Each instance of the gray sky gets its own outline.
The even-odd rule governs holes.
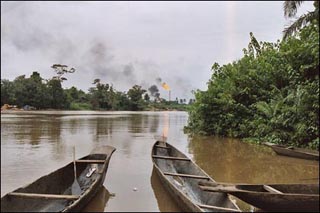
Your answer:
[[[146,89],[155,84],[158,86],[162,97],[168,98],[167,92],[162,89],[156,79],[160,78],[171,87],[171,99],[179,98],[192,98],[191,90],[199,89],[203,90],[207,88],[206,84],[211,76],[211,66],[215,61],[222,65],[239,59],[243,56],[242,49],[247,47],[249,40],[249,32],[253,32],[258,41],[276,42],[282,35],[282,29],[291,22],[283,17],[283,2],[276,1],[272,2],[234,2],[230,1],[180,2],[165,1],[147,2],[102,1],[98,2],[21,2],[1,2],[1,79],[13,80],[17,76],[25,74],[28,78],[34,71],[38,71],[45,80],[55,75],[51,65],[58,63],[67,65],[76,69],[76,73],[64,75],[68,80],[62,83],[65,89],[74,86],[87,92],[94,79],[100,78],[102,83],[112,84],[117,91],[127,91],[135,84],[141,85]],[[313,10],[312,2],[304,2],[297,15]]]

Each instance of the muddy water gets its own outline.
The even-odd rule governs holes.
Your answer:
[[[274,153],[271,148],[256,144],[244,143],[239,140],[215,137],[193,137],[188,145],[190,155],[193,156],[193,160],[212,177],[218,182],[245,183],[259,184],[286,183],[319,183],[319,161],[307,160],[282,156],[280,156]],[[248,211],[255,210],[254,208],[237,199],[236,198],[238,206],[243,210]]]
[[[244,143],[237,140],[213,137],[189,137],[183,133],[183,127],[187,121],[187,113],[181,112],[100,112],[84,111],[78,112],[62,111],[28,113],[24,112],[1,114],[1,196],[9,192],[59,168],[72,161],[72,147],[76,145],[76,158],[81,157],[89,153],[94,146],[106,144],[113,146],[117,149],[111,159],[104,186],[83,211],[179,211],[177,206],[163,188],[158,176],[154,173],[150,156],[151,147],[155,141],[155,136],[167,135],[170,143],[192,158],[202,168],[217,181],[225,182],[246,183],[317,183],[318,180],[305,180],[319,177],[319,165],[317,161],[311,161],[279,156],[267,147]],[[237,202],[243,210],[247,210],[251,207],[239,201]]]

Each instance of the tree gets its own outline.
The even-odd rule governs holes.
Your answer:
[[[252,32],[250,32],[250,38],[251,40],[249,44],[248,43],[248,47],[249,53],[253,53],[251,54],[257,53],[254,55],[259,56],[261,53],[261,48],[258,42],[254,36]]]
[[[61,85],[61,81],[58,79],[52,79],[48,81],[48,92],[49,98],[50,108],[57,109],[65,109],[69,107],[70,103],[71,102],[68,102],[67,96],[64,91]]]
[[[53,77],[53,78],[61,81],[66,80],[68,80],[64,77],[62,77],[64,74],[69,73],[73,73],[75,72],[75,68],[70,68],[69,70],[67,65],[58,64],[54,64],[50,67],[54,69],[54,70],[57,74],[58,75]]]
[[[188,124],[185,129],[193,133],[236,137],[259,142],[267,141],[275,143],[318,149],[319,145],[319,48],[319,25],[313,23],[303,27],[296,36],[275,43],[263,42],[258,43],[250,34],[251,40],[248,50],[244,49],[244,56],[238,60],[222,66],[216,63],[212,67],[212,75],[208,82],[208,89],[204,91],[197,90],[195,94],[196,100],[188,109],[189,113]]]
[[[143,104],[142,95],[147,91],[144,89],[142,89],[142,87],[138,85],[134,85],[127,93],[131,102],[131,110],[142,110],[143,108]]]
[[[46,108],[46,106],[48,102],[47,88],[46,85],[41,81],[43,80],[40,75],[37,71],[34,71],[30,77],[29,79],[26,79],[27,83],[26,87],[27,91],[27,97],[28,103],[25,103],[37,108],[37,109],[41,109]]]
[[[314,20],[317,20],[318,24],[319,22],[319,1],[314,1],[314,4],[315,10],[302,15],[295,21],[289,26],[284,29],[283,34],[284,32],[283,38],[285,39],[292,35],[296,34],[302,27],[310,23]],[[294,18],[297,13],[298,7],[305,1],[296,1],[286,0],[284,3],[284,16],[287,18]]]
[[[93,83],[94,84],[96,84],[96,88],[90,88],[89,92],[91,93],[91,103],[94,109],[102,109],[109,110],[111,109],[113,105],[113,101],[114,93],[112,86],[110,87],[111,86],[107,83],[105,84],[101,83],[101,80],[99,79],[95,79]]]
[[[150,101],[150,98],[148,94],[146,93],[144,96],[144,100],[148,102]]]
[[[113,103],[113,109],[118,110],[130,110],[130,101],[127,96],[124,92],[120,92],[116,91],[115,94],[114,98],[115,100]]]
[[[9,82],[11,81],[5,79],[1,79],[1,106],[3,106],[5,104],[10,104],[14,103],[14,86],[13,82]]]
[[[189,103],[189,105],[194,103],[196,101],[193,99],[189,99],[188,105]]]
[[[73,86],[69,89],[67,89],[65,90],[69,99],[70,99],[70,101],[74,102],[79,100],[80,96],[79,92],[76,87]]]
[[[26,79],[25,75],[21,75],[21,76],[16,77],[13,82],[14,85],[13,90],[14,95],[13,99],[14,103],[20,107],[23,107],[28,101],[27,97],[28,97],[27,83],[27,79]]]

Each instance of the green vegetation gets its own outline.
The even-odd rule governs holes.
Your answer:
[[[314,20],[319,20],[319,1],[314,1],[313,6],[314,4],[315,10],[307,13],[301,16],[296,20],[289,26],[284,29],[283,34],[284,32],[283,38],[285,39],[292,35],[293,35],[298,32],[299,28],[300,29]],[[297,13],[298,6],[299,7],[304,1],[294,1],[288,0],[284,2],[284,14],[286,18],[294,18]]]
[[[76,72],[74,68],[68,69],[67,65],[54,64],[52,67],[57,74],[48,80],[43,80],[38,72],[33,72],[29,78],[26,78],[25,75],[17,77],[13,82],[5,79],[1,80],[1,107],[5,104],[16,105],[20,108],[26,105],[34,107],[37,109],[53,109],[76,110],[128,110],[132,111],[155,110],[186,110],[186,106],[185,102],[178,103],[177,98],[176,101],[167,101],[161,98],[155,85],[151,86],[154,92],[156,88],[157,93],[154,96],[154,100],[151,99],[147,92],[147,90],[138,85],[134,85],[127,93],[116,91],[111,85],[102,83],[99,79],[95,79],[93,83],[96,86],[89,88],[89,92],[87,93],[74,87],[67,89],[62,89],[62,82],[67,80],[63,74]],[[191,105],[192,101],[189,102]]]
[[[240,60],[221,66],[216,63],[212,66],[212,75],[208,83],[208,89],[204,91],[196,90],[195,95],[196,99],[194,104],[190,107],[188,125],[184,128],[187,132],[195,134],[218,135],[242,138],[248,141],[259,142],[273,142],[277,144],[286,144],[303,147],[308,147],[319,150],[319,23],[317,18],[300,30],[296,34],[276,43],[258,42],[252,33],[250,33],[251,40],[247,49],[243,49],[244,55]]]

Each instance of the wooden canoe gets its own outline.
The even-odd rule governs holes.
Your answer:
[[[49,212],[62,212],[79,211],[86,206],[87,203],[92,199],[102,186],[105,179],[110,159],[115,149],[113,146],[100,146],[95,149],[88,155],[77,160],[76,161],[77,180],[81,189],[81,195],[72,195],[71,191],[71,187],[74,181],[74,166],[73,161],[65,166],[49,174],[38,179],[30,184],[12,191],[1,198],[1,212],[38,212],[42,211]],[[86,176],[91,168],[95,167],[96,171],[89,177]]]
[[[205,191],[218,192],[225,192],[237,197],[247,203],[260,209],[264,211],[276,211],[291,212],[295,211],[300,212],[319,212],[319,184],[269,184],[265,185],[247,184],[220,184],[203,181],[199,183],[201,189]]]
[[[219,192],[207,192],[202,190],[198,185],[199,181],[204,180],[214,183],[216,182],[198,166],[189,158],[170,144],[162,141],[158,141],[153,145],[152,152],[152,159],[154,168],[160,179],[164,187],[182,210],[188,212],[209,212],[220,211],[229,212],[240,211],[239,207],[230,199],[227,193]]]
[[[279,145],[267,142],[263,144],[266,145],[272,148],[277,154],[286,156],[299,158],[311,160],[319,160],[319,152],[315,150],[304,149],[300,148],[284,146],[283,145]]]

